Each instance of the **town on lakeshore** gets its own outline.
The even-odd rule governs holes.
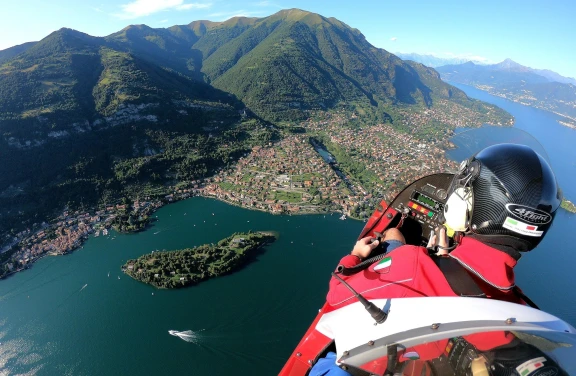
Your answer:
[[[407,183],[423,175],[455,168],[455,164],[444,156],[453,128],[465,126],[480,126],[482,122],[468,109],[448,101],[439,101],[435,108],[421,112],[399,111],[405,125],[412,129],[411,133],[400,131],[389,124],[352,128],[345,125],[357,116],[344,111],[322,112],[297,125],[307,130],[303,133],[287,131],[282,140],[255,147],[230,167],[221,169],[213,176],[187,182],[162,190],[161,194],[124,200],[124,202],[84,211],[65,210],[51,221],[39,223],[2,240],[0,254],[12,250],[10,257],[4,259],[0,269],[0,278],[27,268],[35,261],[46,255],[64,255],[81,246],[89,236],[107,235],[111,228],[121,232],[139,231],[145,228],[153,212],[166,204],[194,196],[210,197],[247,208],[279,214],[300,214],[337,212],[356,219],[365,219],[370,215],[375,204],[383,198],[392,196]],[[448,125],[430,136],[423,136],[431,123]],[[353,156],[354,166],[345,165],[347,155]],[[330,152],[331,148],[342,154],[334,156]]]

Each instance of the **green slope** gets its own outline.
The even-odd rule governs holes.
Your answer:
[[[216,87],[234,94],[258,114],[270,120],[298,119],[306,116],[303,110],[331,108],[339,104],[352,104],[383,114],[390,105],[403,104],[432,107],[434,98],[452,98],[448,85],[441,82],[438,76],[418,70],[382,49],[378,49],[369,44],[360,32],[335,19],[299,10],[292,9],[258,20],[249,28],[236,37],[231,39],[203,61],[202,70]],[[431,86],[441,88],[437,92]],[[452,87],[452,93],[459,92]]]
[[[23,44],[15,46],[2,50],[0,50],[0,64],[12,58],[34,46],[37,42],[28,42]]]
[[[250,149],[253,145],[268,142],[273,135],[271,130],[253,130],[253,123],[240,123],[238,110],[244,106],[230,95],[180,73],[162,67],[133,54],[113,49],[104,38],[95,38],[72,30],[62,29],[0,66],[0,227],[0,234],[15,225],[19,227],[42,219],[63,207],[92,206],[103,200],[110,202],[151,190],[162,193],[164,185],[201,177],[228,163]]]
[[[38,42],[0,52],[0,95],[0,208],[0,235],[9,229],[40,221],[64,207],[87,207],[141,194],[163,194],[166,187],[211,175],[217,168],[229,164],[256,145],[263,145],[278,136],[274,127],[264,127],[261,119],[280,122],[308,118],[314,110],[350,109],[362,118],[356,122],[395,121],[399,129],[411,132],[401,120],[441,104],[439,112],[453,110],[445,103],[456,104],[469,115],[490,112],[506,117],[490,106],[469,99],[459,90],[442,82],[435,71],[416,63],[404,62],[394,55],[370,45],[360,32],[335,19],[292,8],[264,18],[236,17],[224,22],[196,21],[189,24],[156,29],[143,25],[131,25],[103,39],[65,28],[57,31]],[[444,135],[447,125],[437,121],[424,128],[425,134]],[[241,122],[239,111],[247,106],[257,117]]]

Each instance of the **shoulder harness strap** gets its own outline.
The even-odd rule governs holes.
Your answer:
[[[432,258],[444,275],[451,288],[456,295],[466,297],[486,297],[485,293],[480,288],[478,285],[466,270],[458,261],[450,257],[436,257],[432,256]]]

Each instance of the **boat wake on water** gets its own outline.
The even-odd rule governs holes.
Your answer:
[[[180,338],[185,341],[190,342],[197,344],[199,340],[199,335],[195,332],[191,330],[182,331],[170,330],[169,329],[169,334]]]

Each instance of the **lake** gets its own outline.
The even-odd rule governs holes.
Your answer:
[[[34,264],[33,268],[0,282],[0,375],[147,375],[170,374],[215,375],[246,374],[267,376],[277,374],[323,303],[330,273],[342,255],[349,252],[364,223],[338,219],[338,215],[278,216],[243,209],[205,198],[193,198],[164,207],[156,213],[158,220],[149,231],[131,235],[120,235],[113,232],[106,237],[91,238],[81,249],[65,257],[47,257]],[[135,281],[121,273],[120,268],[126,260],[157,249],[179,249],[216,241],[236,231],[251,230],[276,230],[281,236],[255,261],[236,273],[204,282],[195,287],[179,290],[159,290]],[[567,287],[574,285],[573,264],[576,258],[567,236],[576,226],[576,216],[560,210],[551,230],[539,248],[523,257],[517,268],[518,283],[528,295],[544,309],[576,325],[576,292]],[[576,155],[576,131],[557,124],[557,115],[517,104],[462,85],[457,85],[470,96],[496,104],[516,116],[516,126],[531,133],[542,142],[548,153],[566,196],[576,201],[575,167]],[[191,331],[189,342],[169,334],[168,330]]]

